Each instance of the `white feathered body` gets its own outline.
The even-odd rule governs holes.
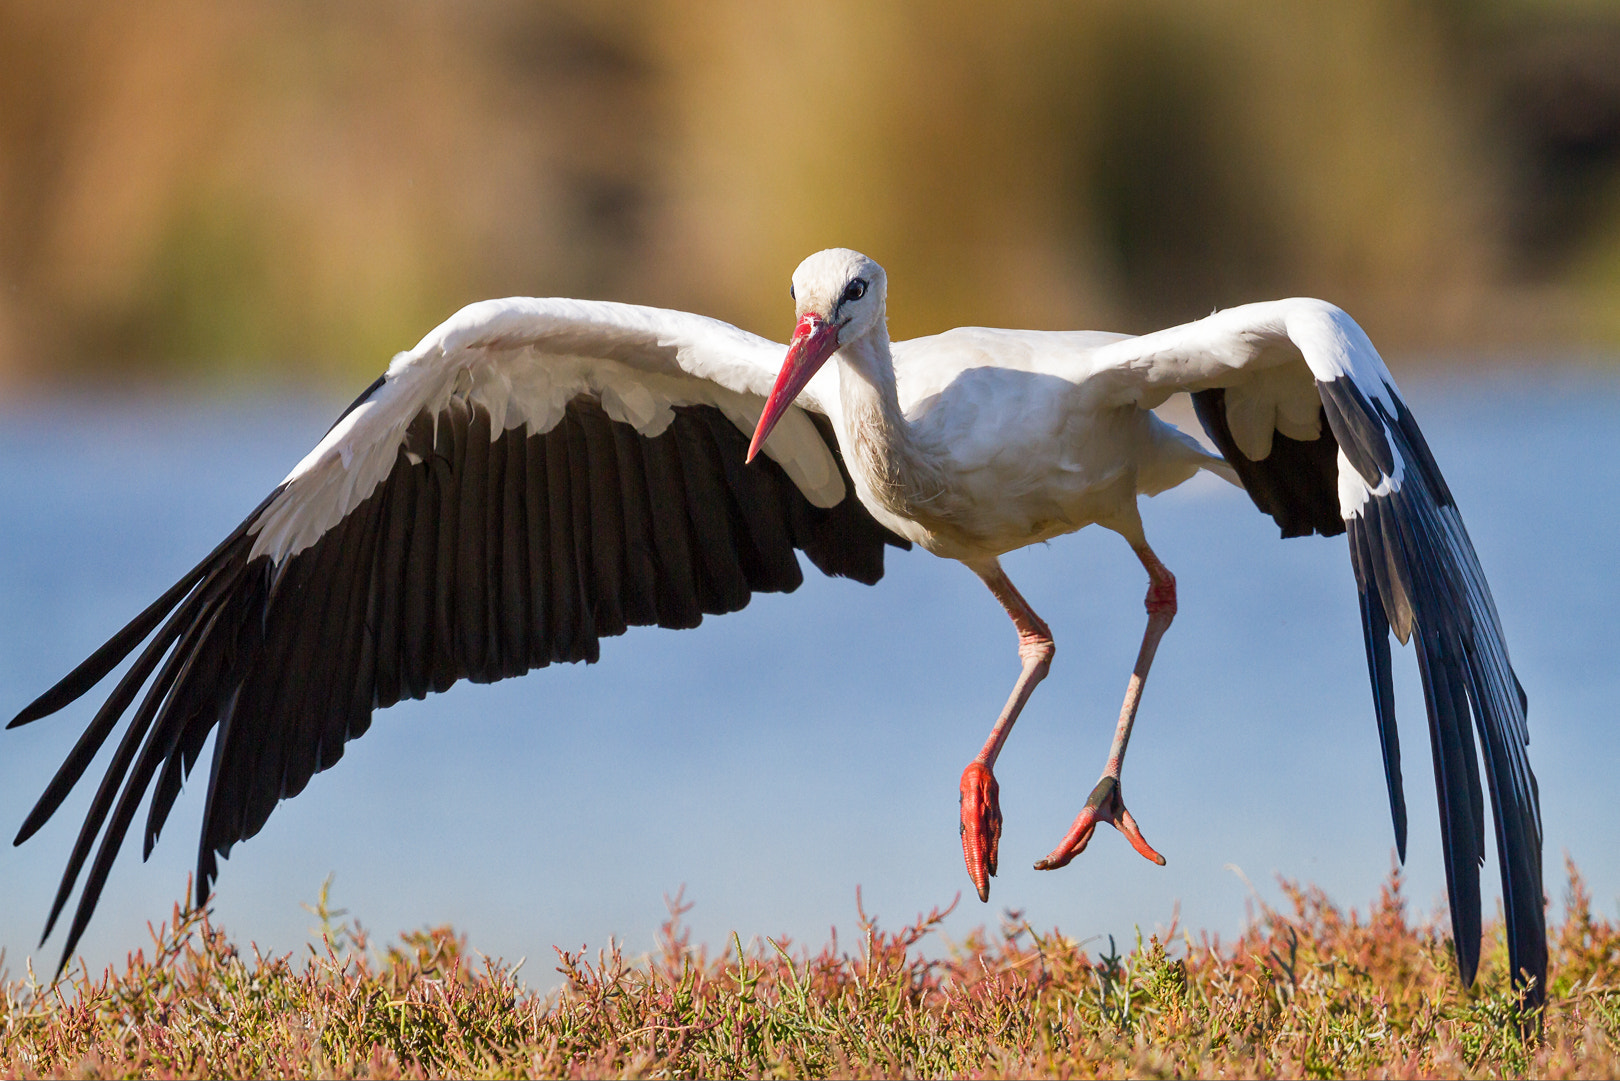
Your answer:
[[[884,525],[934,554],[972,562],[1097,524],[1133,522],[1138,494],[1157,494],[1207,467],[1231,478],[1230,469],[1191,438],[1137,404],[1107,399],[1093,380],[1100,348],[1127,337],[1119,334],[963,328],[894,344],[870,339],[845,347],[823,373],[818,398],[831,417],[860,498]],[[885,347],[892,352],[892,367],[880,354]]]

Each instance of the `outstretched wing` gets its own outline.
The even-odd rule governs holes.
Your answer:
[[[195,880],[199,905],[232,845],[257,833],[275,806],[341,757],[345,742],[367,730],[373,709],[449,688],[456,680],[493,681],[557,661],[596,661],[600,639],[635,625],[695,627],[704,615],[740,610],[755,591],[791,591],[803,581],[795,548],[824,572],[871,583],[882,577],[884,545],[908,546],[873,520],[852,492],[827,419],[795,407],[751,466],[743,454],[785,348],[713,320],[677,312],[598,302],[513,299],[472,304],[399,356],[257,509],[188,575],[10,723],[14,727],[56,712],[89,691],[127,656],[139,650],[24,823],[15,842],[26,840],[53,814],[121,720],[129,720],[75,845],[46,927],[47,937],[100,837],[63,953],[64,965],[87,923],[143,796],[152,790],[144,843],[149,854],[185,778],[217,725]]]
[[[1533,1001],[1544,996],[1546,949],[1541,867],[1542,830],[1537,785],[1527,757],[1526,698],[1511,665],[1498,613],[1457,507],[1414,417],[1365,332],[1342,310],[1318,300],[1295,299],[1236,307],[1179,327],[1101,347],[1092,358],[1099,387],[1116,400],[1151,407],[1175,391],[1191,391],[1200,420],[1259,508],[1275,518],[1284,536],[1348,533],[1351,560],[1358,585],[1368,661],[1398,848],[1405,859],[1406,819],[1392,691],[1389,633],[1404,643],[1414,637],[1428,712],[1455,942],[1462,977],[1471,983],[1477,967],[1481,930],[1479,871],[1485,851],[1483,800],[1473,728],[1478,730],[1491,794],[1514,979],[1534,976]]]

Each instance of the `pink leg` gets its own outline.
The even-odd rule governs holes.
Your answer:
[[[1005,608],[1018,631],[1022,669],[1013,690],[979,755],[964,769],[960,784],[960,829],[966,867],[982,901],[988,901],[990,876],[995,875],[1002,821],[999,805],[999,787],[993,775],[993,765],[1029,696],[1048,671],[1055,649],[1049,628],[1031,608],[996,563],[987,568],[974,568]]]
[[[1152,580],[1145,601],[1148,619],[1141,647],[1126,693],[1105,771],[1064,839],[1046,858],[1035,864],[1035,869],[1054,869],[1064,866],[1086,848],[1098,823],[1105,822],[1124,833],[1139,853],[1153,862],[1163,865],[1166,860],[1147,843],[1123,800],[1120,779],[1123,760],[1145,682],[1160,640],[1177,611],[1175,578],[1144,542],[1132,545]]]

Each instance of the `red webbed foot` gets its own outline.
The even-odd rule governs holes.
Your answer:
[[[1060,844],[1045,858],[1035,864],[1035,869],[1044,870],[1063,867],[1086,848],[1098,823],[1105,822],[1122,832],[1143,858],[1162,866],[1167,860],[1146,842],[1134,818],[1124,804],[1118,777],[1105,775],[1094,788],[1083,809]]]
[[[989,878],[996,873],[999,842],[1002,830],[1002,816],[999,806],[999,786],[990,768],[976,760],[967,766],[962,775],[960,785],[960,830],[966,867],[981,900],[988,902]]]

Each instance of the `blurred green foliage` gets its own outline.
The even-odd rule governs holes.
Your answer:
[[[889,266],[897,337],[964,323],[1143,330],[1268,295],[1319,294],[1350,309],[1388,349],[1438,351],[1620,345],[1620,5],[1548,2],[1168,0],[764,4],[748,0],[312,4],[75,1],[54,5],[0,2],[0,381],[13,384],[106,374],[367,375],[464,302],[495,294],[586,295],[694,308],[784,337],[787,275],[805,253],[834,244],[861,247]]]

